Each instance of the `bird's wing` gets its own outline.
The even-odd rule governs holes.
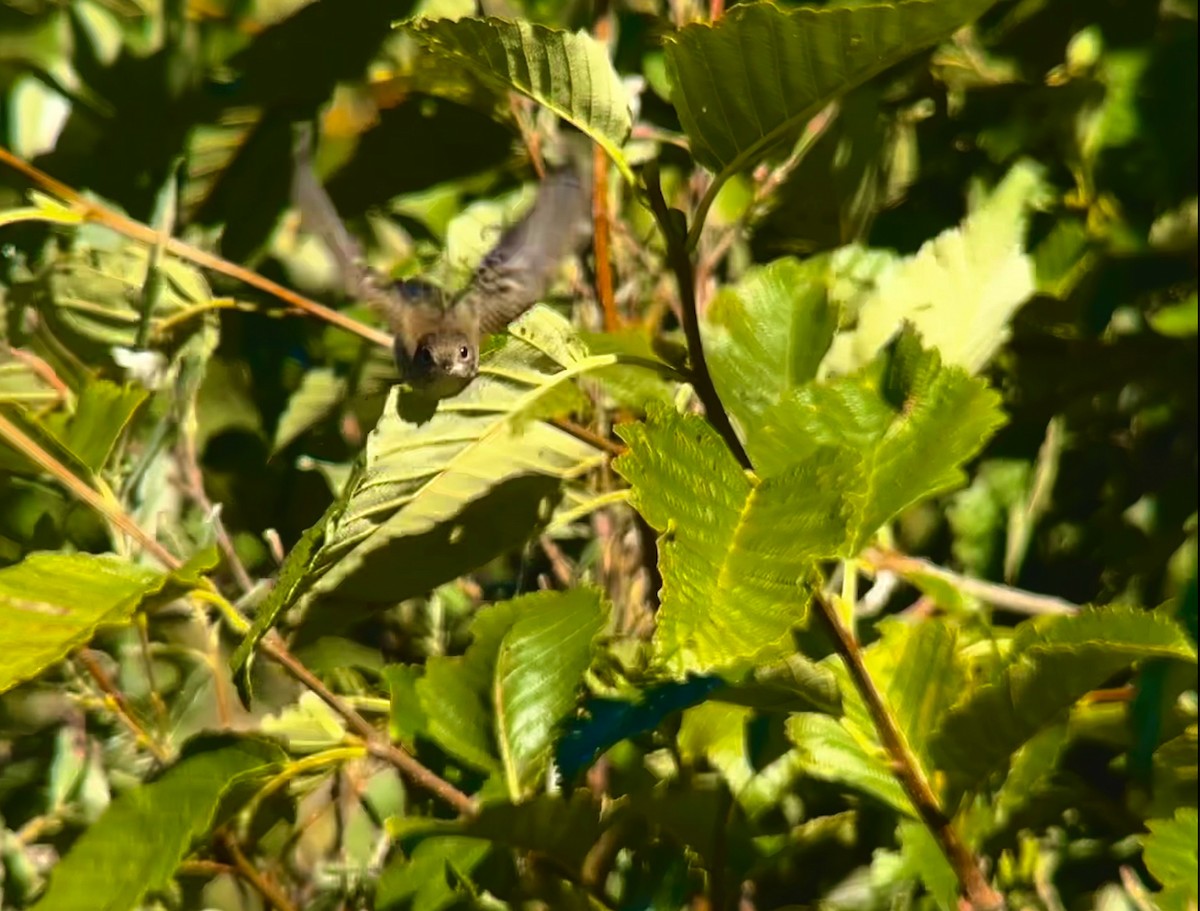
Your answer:
[[[393,332],[399,333],[404,327],[409,307],[424,305],[436,289],[423,283],[393,283],[370,267],[367,263],[361,247],[346,228],[326,191],[317,179],[312,160],[313,130],[311,123],[305,122],[294,126],[292,195],[294,202],[300,212],[304,228],[321,239],[335,259],[345,293],[370,305],[388,322]]]
[[[482,333],[497,333],[544,296],[562,261],[581,250],[591,231],[590,195],[576,170],[564,169],[548,175],[542,183],[532,208],[520,221],[505,231],[498,243],[483,259],[467,288],[453,304],[452,310],[476,314]]]

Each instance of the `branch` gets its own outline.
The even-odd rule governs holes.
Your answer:
[[[683,328],[685,333],[692,370],[692,381],[704,407],[708,420],[718,431],[743,468],[751,468],[750,461],[719,398],[707,366],[699,324],[697,308],[694,270],[686,245],[686,225],[682,213],[668,208],[662,193],[656,165],[652,163],[645,168],[645,185],[652,211],[664,236],[668,263],[674,274],[679,290]]]
[[[390,347],[391,339],[387,334],[363,324],[339,312],[302,296],[250,270],[174,238],[167,238],[163,248],[173,255],[256,288],[316,317],[377,344]],[[70,204],[85,220],[100,224],[123,235],[151,246],[162,243],[160,232],[120,214],[94,201],[84,197],[72,188],[39,170],[0,146],[0,160],[28,178],[42,188]]]
[[[962,890],[974,911],[1002,911],[1007,908],[1002,895],[992,888],[983,875],[978,861],[944,811],[917,758],[913,753],[867,669],[858,644],[850,630],[845,626],[834,604],[821,593],[814,597],[818,612],[832,634],[836,648],[865,704],[896,776],[913,804],[922,822],[930,831],[957,876]]]
[[[1039,594],[1008,586],[971,578],[948,570],[924,559],[908,556],[895,551],[871,549],[863,553],[860,559],[877,570],[888,571],[905,576],[910,574],[930,576],[947,582],[965,594],[975,597],[984,602],[1017,613],[1031,615],[1054,614],[1070,614],[1078,611],[1078,605],[1055,597]]]
[[[265,900],[278,911],[296,911],[296,907],[275,883],[262,874],[247,858],[234,838],[227,832],[221,831],[216,840],[218,844],[229,857],[235,870],[256,889]]]
[[[145,745],[159,762],[165,764],[171,760],[170,751],[156,740],[137,719],[123,692],[119,689],[95,657],[88,649],[84,648],[77,653],[77,659],[105,695],[107,702],[121,721],[134,736],[136,741]]]
[[[311,690],[343,718],[367,744],[368,751],[393,765],[413,783],[440,798],[464,815],[474,814],[476,807],[472,799],[420,763],[415,757],[393,744],[352,708],[329,690],[325,685],[291,654],[275,632],[260,643],[259,647],[278,663],[293,677]],[[179,569],[184,564],[143,529],[116,503],[103,497],[0,414],[0,436],[60,481],[70,493],[127,533],[169,570]],[[210,579],[203,579],[204,588],[196,593],[212,601],[223,601]]]

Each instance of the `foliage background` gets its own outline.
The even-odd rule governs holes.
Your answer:
[[[0,906],[7,908],[953,908],[972,864],[1012,907],[1136,909],[1196,907],[1196,4],[1048,1],[767,4],[487,2],[8,0],[0,6],[0,144],[66,188],[0,169],[0,565]],[[336,205],[382,271],[458,282],[533,193],[536,166],[555,129],[553,110],[607,149],[597,189],[605,249],[566,269],[556,295],[491,346],[491,372],[426,425],[398,415],[387,350],[370,342],[372,314],[340,296],[330,260],[289,207],[291,124],[320,113],[320,169]],[[338,703],[332,708],[261,655],[244,677],[229,670],[245,617],[278,621],[290,653]],[[358,320],[358,337],[168,248],[173,235]],[[947,862],[947,837],[913,806],[916,770],[973,863]],[[862,646],[864,673],[902,737],[890,743],[846,663]]]

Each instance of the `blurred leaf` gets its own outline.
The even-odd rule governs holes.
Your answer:
[[[946,363],[976,373],[985,366],[1008,337],[1008,324],[1014,312],[1031,297],[1035,289],[1033,264],[1022,249],[1030,210],[1045,194],[1041,165],[1028,161],[1017,163],[989,196],[973,210],[960,227],[948,229],[880,279],[877,292],[860,307],[857,327],[836,336],[824,368],[845,374],[870,361],[907,320],[915,326],[926,345],[936,346]]]
[[[585,32],[572,33],[524,21],[507,21],[495,18],[464,18],[456,20],[416,20],[401,26],[431,50],[469,68],[476,76],[502,88],[526,95],[580,129],[601,146],[625,173],[630,173],[620,150],[631,130],[629,103],[625,88],[613,68],[604,45]]]
[[[149,252],[139,245],[127,243],[114,250],[88,248],[80,244],[55,258],[42,280],[21,289],[30,294],[53,332],[78,354],[90,360],[109,361],[112,347],[135,348],[141,318],[142,290],[149,267]],[[179,316],[211,300],[212,295],[204,276],[189,264],[169,258],[161,263],[163,286],[153,305],[150,324],[155,338],[169,331],[171,335],[187,330],[194,331],[204,325],[204,319],[178,323]]]
[[[1161,335],[1176,338],[1196,337],[1198,324],[1198,299],[1197,292],[1193,291],[1184,300],[1163,307],[1148,316],[1148,321],[1152,329]]]
[[[344,397],[346,390],[346,381],[330,368],[316,368],[305,372],[299,386],[290,396],[276,426],[272,448],[273,453],[278,453],[299,436],[334,410]]]
[[[390,698],[389,731],[391,738],[404,744],[411,749],[419,735],[425,735],[428,730],[429,720],[421,704],[417,684],[424,672],[417,666],[393,664],[384,668],[384,676],[388,684]]]
[[[197,586],[200,574],[216,565],[216,551],[208,551],[176,573],[166,573],[134,564],[114,555],[34,553],[18,564],[0,570],[0,693],[36,675],[91,639],[98,627],[126,624],[144,602],[165,603]]]
[[[105,466],[114,446],[148,395],[145,389],[131,385],[119,386],[104,379],[87,383],[81,392],[75,412],[63,436],[63,443],[80,461],[93,471],[98,472]]]
[[[0,404],[10,404],[33,408],[55,404],[61,399],[60,394],[43,374],[39,373],[28,361],[13,356],[7,346],[0,344]]]
[[[601,805],[585,789],[577,789],[568,797],[558,794],[539,794],[518,804],[488,803],[483,805],[478,815],[461,826],[464,834],[484,838],[495,843],[533,852],[557,860],[569,870],[578,873],[606,826],[601,822]]]
[[[794,141],[803,125],[827,103],[890,66],[945,37],[992,6],[992,0],[903,0],[875,5],[781,8],[769,3],[737,4],[715,24],[691,24],[667,37],[666,55],[674,103],[696,159],[722,179],[749,166],[777,145]]]
[[[456,836],[437,836],[422,840],[408,858],[398,858],[387,865],[380,876],[375,893],[375,908],[382,911],[404,907],[417,911],[439,911],[450,906],[460,891],[452,882],[452,869],[460,875],[469,876],[492,848],[486,840]]]
[[[146,893],[166,889],[176,868],[198,838],[211,830],[221,798],[249,778],[266,774],[274,764],[282,762],[285,756],[275,745],[249,739],[218,738],[194,743],[185,756],[159,779],[124,793],[81,835],[55,869],[48,889],[34,906],[37,911],[95,911],[100,896],[107,911],[122,911],[136,907]]]
[[[575,705],[577,690],[592,659],[593,640],[607,620],[597,592],[582,588],[565,592],[541,592],[493,605],[480,611],[472,623],[473,643],[461,658],[431,657],[415,687],[428,720],[427,734],[448,752],[483,771],[502,773],[511,800],[517,800],[538,785],[550,758],[557,727]]]
[[[984,680],[970,688],[932,735],[931,750],[937,764],[958,788],[971,788],[1005,765],[1020,746],[1053,721],[1088,691],[1104,684],[1114,674],[1147,657],[1165,657],[1194,662],[1195,650],[1176,622],[1160,613],[1124,607],[1087,608],[1077,614],[1039,617],[1018,626],[1004,663]]]
[[[902,856],[908,870],[916,874],[941,911],[958,911],[960,886],[956,875],[928,828],[922,823],[910,820],[902,820],[898,828]]]
[[[1173,819],[1150,820],[1146,824],[1151,833],[1143,839],[1144,858],[1147,868],[1163,888],[1154,897],[1157,906],[1164,911],[1187,911],[1197,905],[1198,823],[1197,811],[1193,808],[1182,808],[1176,811]]]
[[[311,691],[304,691],[296,703],[286,707],[276,714],[268,715],[263,718],[260,726],[263,733],[281,739],[292,752],[305,753],[317,752],[341,743],[346,733],[340,717],[319,697]]]
[[[541,519],[541,499],[556,494],[560,480],[578,475],[602,460],[604,454],[560,429],[533,419],[553,410],[565,390],[574,392],[573,378],[614,362],[610,357],[587,358],[563,318],[539,306],[524,317],[481,362],[480,376],[458,396],[440,402],[432,415],[421,411],[427,404],[406,399],[398,386],[392,390],[379,423],[367,439],[364,473],[347,487],[346,511],[329,524],[314,563],[314,591],[356,601],[393,603],[418,594],[483,564],[522,540]]]

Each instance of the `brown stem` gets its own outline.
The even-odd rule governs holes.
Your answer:
[[[464,815],[473,815],[477,809],[473,799],[433,772],[402,748],[381,737],[380,733],[354,709],[326,687],[322,681],[289,652],[277,633],[272,632],[260,642],[259,648],[279,664],[295,679],[313,692],[342,717],[363,741],[371,754],[388,762],[415,784],[441,799]]]
[[[279,911],[297,911],[296,907],[277,884],[267,877],[252,864],[242,851],[236,840],[228,833],[223,831],[217,834],[216,841],[229,857],[236,872],[253,886],[269,904]]]
[[[819,614],[831,632],[838,652],[865,704],[896,776],[913,804],[922,822],[931,832],[955,873],[965,896],[975,911],[1000,911],[1006,907],[1002,895],[994,890],[983,875],[978,861],[942,808],[917,758],[912,751],[869,673],[854,635],[842,621],[833,602],[819,593],[814,600]]]
[[[336,696],[289,652],[275,633],[261,642],[259,647],[280,664],[297,680],[310,689],[343,717],[368,744],[369,751],[393,765],[414,783],[441,798],[464,814],[475,813],[475,805],[469,797],[425,767],[409,754],[380,738],[380,734],[360,715]],[[122,529],[169,569],[178,569],[183,562],[169,552],[114,503],[106,500],[0,414],[0,436],[59,480],[71,493]],[[97,677],[85,661],[84,665],[103,688],[102,677]],[[122,717],[128,724],[134,720],[125,712]],[[210,580],[204,580],[206,585],[216,591]],[[134,722],[137,731],[144,735],[144,730]],[[123,701],[113,699],[119,710]],[[147,743],[155,743],[146,735]]]
[[[377,344],[390,347],[392,340],[387,334],[367,326],[341,313],[302,296],[250,270],[174,238],[168,238],[165,244],[166,251],[179,258],[227,276],[269,294],[303,311]],[[44,189],[64,200],[80,212],[85,220],[100,224],[123,235],[152,246],[161,242],[159,232],[82,196],[78,192],[34,167],[0,146],[0,161],[10,166]]]
[[[692,371],[691,379],[704,408],[709,422],[717,429],[743,468],[751,468],[751,463],[720,400],[707,366],[699,324],[693,266],[686,245],[687,230],[681,214],[669,209],[663,197],[656,166],[652,164],[645,169],[645,184],[651,208],[664,236],[668,263],[676,279],[680,297],[682,321],[688,348]]]
[[[613,281],[610,244],[611,238],[611,221],[608,209],[608,160],[605,151],[598,145],[593,148],[593,196],[592,203],[594,227],[593,240],[595,264],[596,294],[602,306],[606,331],[615,332],[620,328],[621,320],[616,308]]]
[[[95,657],[87,648],[79,650],[76,656],[79,662],[106,696],[116,715],[139,742],[144,743],[160,763],[168,763],[171,757],[169,750],[157,741],[137,719],[124,693],[120,690]]]
[[[255,584],[237,553],[233,542],[218,512],[205,491],[203,475],[200,468],[194,435],[185,432],[179,448],[179,459],[186,492],[210,519],[216,540],[228,566],[243,593],[251,591]]]

